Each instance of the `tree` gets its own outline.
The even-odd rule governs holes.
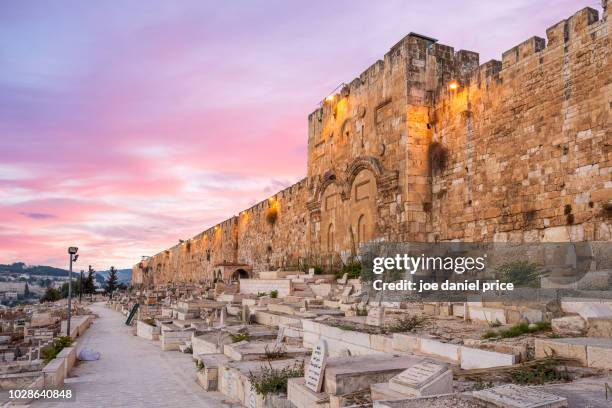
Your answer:
[[[30,291],[29,287],[28,282],[25,283],[24,292],[24,297],[26,298],[30,297]]]
[[[85,281],[84,286],[84,293],[91,294],[95,293],[95,280],[94,273],[95,275],[95,270],[89,265],[88,275]]]
[[[59,291],[57,289],[51,288],[47,288],[46,292],[40,300],[40,303],[57,301],[61,299],[61,295]]]
[[[112,299],[112,295],[115,290],[117,289],[118,283],[118,278],[117,271],[114,266],[111,266],[110,271],[108,277],[106,281],[106,291],[110,296],[111,300]]]

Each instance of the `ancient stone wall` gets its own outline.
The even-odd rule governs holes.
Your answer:
[[[256,272],[315,263],[332,269],[350,261],[362,243],[373,240],[402,241],[560,241],[611,240],[612,184],[611,170],[612,70],[610,63],[610,23],[605,11],[601,21],[594,9],[586,8],[547,30],[548,42],[535,36],[504,53],[501,62],[493,60],[479,66],[478,54],[439,44],[436,40],[412,33],[400,41],[379,61],[323,101],[309,117],[307,178],[196,236],[135,265],[132,281],[145,284],[211,279],[214,266],[222,263],[247,264]],[[448,89],[454,81],[456,89]]]
[[[502,241],[556,241],[611,240],[609,204],[612,197],[612,67],[610,57],[610,21],[598,21],[597,10],[586,8],[547,30],[548,43],[543,38],[533,37],[504,53],[502,63],[494,61],[482,66],[478,75],[456,92],[449,92],[436,106],[433,116],[433,139],[448,149],[448,163],[445,169],[434,173],[430,240]]]

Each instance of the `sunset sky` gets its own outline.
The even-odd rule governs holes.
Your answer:
[[[307,116],[340,82],[350,82],[411,30],[437,39],[444,44],[481,53],[481,64],[533,35],[545,36],[545,29],[587,5],[599,9],[598,0],[420,1],[371,0],[303,1],[81,1],[1,1],[0,5],[0,263],[22,262],[67,267],[67,245],[80,247],[79,270],[90,264],[99,269],[131,267],[143,255],[152,255],[219,222],[305,176],[307,141]]]

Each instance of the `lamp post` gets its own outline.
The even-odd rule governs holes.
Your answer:
[[[67,327],[67,331],[66,336],[70,336],[71,311],[71,293],[72,265],[78,258],[77,251],[78,253],[78,247],[68,247],[69,259],[69,271],[68,294],[68,300]]]
[[[84,270],[81,270],[80,273],[79,291],[79,303],[83,302],[82,301],[83,288],[83,284]]]

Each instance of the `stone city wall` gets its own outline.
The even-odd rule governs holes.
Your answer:
[[[321,107],[309,115],[307,178],[208,230],[133,266],[133,283],[147,284],[211,279],[215,264],[247,264],[254,272],[316,264],[332,269],[350,261],[362,243],[374,240],[399,241],[554,241],[612,240],[612,147],[612,68],[610,64],[610,24],[604,3],[604,13],[600,20],[597,10],[586,8],[546,30],[548,41],[535,36],[504,53],[501,62],[493,60],[479,66],[478,53],[454,49],[422,35],[410,33],[367,70],[321,102]],[[458,88],[449,89],[454,80]]]

